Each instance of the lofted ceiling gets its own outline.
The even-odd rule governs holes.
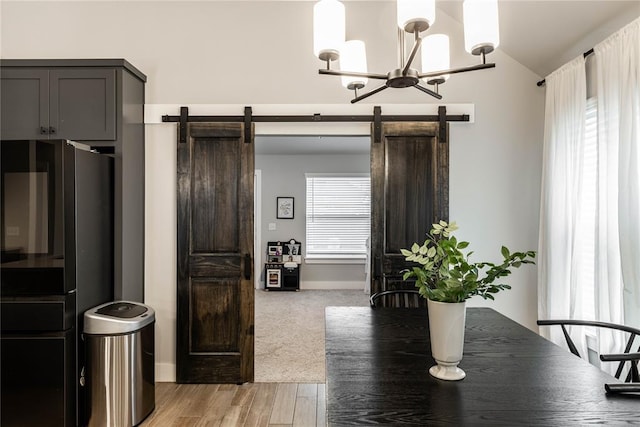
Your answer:
[[[499,6],[501,43],[499,48],[537,74],[543,77],[577,56],[636,18],[640,17],[640,0],[498,0]],[[462,0],[436,0],[437,12],[443,12],[462,24]],[[298,2],[314,2],[318,0],[234,0],[249,2],[259,1]],[[346,3],[353,2],[388,2],[394,0],[341,0]],[[226,2],[230,0],[190,0],[209,2]],[[176,0],[136,0],[144,2],[174,1]],[[33,0],[0,0],[0,3],[6,1],[35,1]],[[82,2],[103,0],[66,0]],[[42,1],[61,1],[59,0],[38,0]],[[111,0],[118,2],[131,0]]]
[[[640,0],[498,0],[500,25],[500,49],[537,74],[544,77],[567,62],[590,49],[596,44],[636,18],[640,17]],[[436,0],[436,8],[462,24],[462,0]],[[371,0],[341,0],[346,3]],[[283,1],[305,1],[314,2],[318,0],[279,0]],[[200,0],[204,1],[225,1],[223,0]],[[391,0],[372,0],[375,1],[393,1]]]
[[[500,49],[537,74],[544,77],[570,60],[589,49],[623,26],[640,16],[640,0],[550,0],[542,1],[520,0],[499,0],[500,38]],[[435,3],[439,9],[457,21],[462,22],[462,0],[439,0]]]

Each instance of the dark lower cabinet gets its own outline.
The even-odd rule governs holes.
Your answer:
[[[2,378],[0,396],[2,410],[0,414],[0,426],[10,427],[76,426],[76,397],[75,374],[76,330],[73,328],[62,332],[35,334],[3,334],[0,344],[2,349],[1,374]]]

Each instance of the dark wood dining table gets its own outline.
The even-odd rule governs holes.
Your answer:
[[[466,373],[466,378],[460,381],[442,381],[430,376],[427,369],[436,362],[431,358],[427,309],[404,309],[357,307],[326,307],[327,416],[329,426],[367,425],[472,426],[480,425],[503,426],[579,426],[596,424],[607,425],[640,425],[640,396],[607,396],[603,384],[619,381],[599,369],[490,308],[467,308],[464,351],[460,366]]]

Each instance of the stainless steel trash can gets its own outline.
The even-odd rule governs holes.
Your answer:
[[[139,303],[124,301],[116,301],[97,306],[84,313],[84,334],[86,349],[86,372],[85,385],[87,393],[87,418],[89,427],[130,427],[140,424],[155,408],[154,340],[155,311],[150,307]]]

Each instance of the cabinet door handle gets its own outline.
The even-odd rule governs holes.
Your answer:
[[[249,253],[246,253],[244,258],[244,277],[247,281],[251,279],[251,257]]]
[[[52,134],[56,134],[56,129],[53,127],[49,127],[49,133]]]
[[[40,127],[40,134],[44,135],[48,134],[48,129],[45,127]]]

